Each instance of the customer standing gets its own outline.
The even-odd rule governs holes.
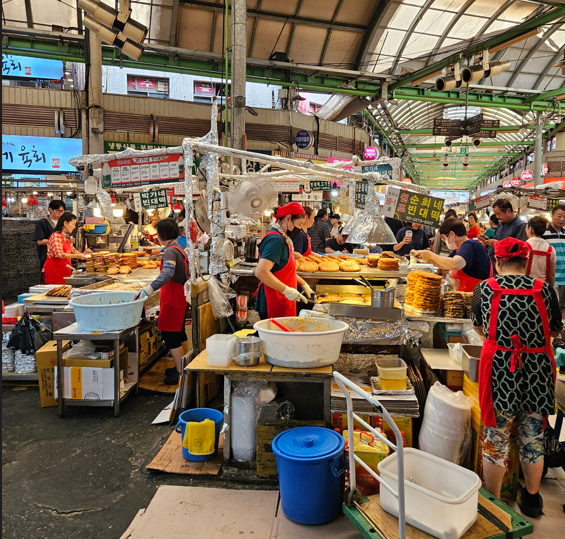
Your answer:
[[[67,212],[60,217],[47,243],[47,257],[43,269],[43,280],[44,284],[62,285],[66,284],[64,278],[72,276],[72,270],[67,267],[72,258],[84,259],[88,256],[79,252],[73,247],[72,242],[71,235],[76,226],[76,216]]]
[[[489,239],[494,239],[497,227],[498,227],[499,223],[499,221],[495,214],[491,214],[489,220],[489,227],[484,233],[485,236]]]
[[[409,255],[411,250],[421,251],[430,248],[430,244],[427,236],[423,229],[421,224],[407,222],[405,227],[399,231],[396,237],[398,243],[392,247],[397,254],[404,256]]]
[[[306,215],[306,219],[300,228],[300,233],[294,237],[292,239],[294,247],[294,257],[297,259],[312,254],[311,243],[311,239],[307,231],[314,225],[314,210],[308,206],[304,206],[303,208]],[[299,221],[295,222],[299,224]]]
[[[37,245],[37,250],[40,266],[40,270],[42,270],[47,258],[47,247],[48,241],[55,228],[60,217],[65,213],[66,207],[63,201],[59,200],[52,200],[49,204],[48,210],[49,214],[49,218],[43,218],[38,221],[35,228],[33,239]]]
[[[468,239],[474,239],[483,234],[482,230],[478,224],[478,219],[475,213],[469,213],[468,217],[469,229],[467,235]]]
[[[509,453],[511,431],[517,426],[517,441],[526,485],[519,505],[522,512],[529,517],[539,517],[542,513],[543,501],[539,493],[539,489],[544,467],[544,429],[548,415],[555,413],[555,362],[551,345],[551,337],[556,337],[562,329],[562,320],[555,292],[550,285],[525,274],[530,248],[525,242],[510,237],[497,242],[494,246],[496,267],[498,275],[479,284],[474,291],[471,318],[476,331],[484,341],[479,366],[479,398],[482,421],[485,427],[482,445],[485,486],[495,497],[500,497],[502,481],[506,472],[505,461]]]
[[[338,230],[340,227],[340,215],[336,214],[333,214],[330,218],[331,229],[330,232],[330,238],[336,238],[338,234]]]
[[[528,259],[526,274],[549,283],[551,286],[555,286],[556,256],[555,250],[543,237],[547,229],[548,220],[541,216],[535,216],[528,221],[526,229],[529,240],[527,242],[530,246],[532,250]]]
[[[309,232],[311,240],[311,248],[314,253],[321,253],[325,252],[325,245],[327,240],[330,239],[330,231],[328,217],[328,212],[324,209],[320,209],[317,214],[315,221]]]
[[[514,213],[513,207],[510,201],[504,198],[500,198],[493,203],[493,213],[498,218],[499,222],[495,232],[494,239],[490,240],[479,239],[485,246],[493,247],[497,241],[512,237],[520,240],[524,242],[527,241],[526,226],[524,222]]]
[[[548,226],[543,238],[555,249],[556,255],[555,288],[558,296],[560,308],[563,310],[565,309],[565,233],[563,229],[565,225],[565,204],[560,204],[551,210],[551,214],[552,218],[551,222]]]

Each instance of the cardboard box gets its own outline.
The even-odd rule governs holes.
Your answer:
[[[102,359],[72,358],[63,358],[64,367],[80,367],[103,368],[109,368],[113,367],[113,359]],[[120,351],[120,369],[126,368],[127,364],[128,348],[123,345]],[[113,358],[113,351],[112,353],[112,358]]]
[[[339,429],[341,432],[348,427],[347,414],[334,413],[332,416],[332,429]],[[372,419],[371,416],[367,415],[358,414],[360,418],[370,425],[373,426],[371,422]],[[354,420],[354,428],[358,428],[362,430],[366,430],[364,426],[360,424],[357,420]]]
[[[55,398],[55,372],[57,364],[57,341],[49,341],[42,347],[36,351],[36,357],[40,395],[40,403],[41,407],[50,407],[57,406],[57,402]],[[70,341],[63,341],[63,351],[70,349]]]

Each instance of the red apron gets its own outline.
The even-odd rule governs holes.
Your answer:
[[[479,398],[481,413],[481,418],[485,427],[496,427],[496,422],[492,392],[492,370],[494,354],[498,351],[510,351],[512,354],[509,371],[513,372],[522,367],[521,353],[547,353],[553,364],[554,383],[556,378],[556,366],[550,339],[550,331],[548,313],[541,292],[544,282],[536,278],[533,288],[529,290],[519,289],[502,289],[493,277],[486,281],[494,291],[491,307],[488,338],[483,343],[479,366]],[[512,349],[506,348],[499,345],[496,340],[496,334],[500,301],[503,294],[526,296],[533,296],[542,320],[546,347],[527,348],[521,341],[518,335],[512,335],[511,339],[514,345]]]
[[[160,290],[160,311],[157,328],[162,331],[175,332],[181,331],[184,325],[187,303],[184,292],[184,284],[175,283],[171,278]],[[175,245],[170,246],[177,249],[183,254],[185,262],[185,271],[188,279],[188,263],[187,258],[183,250]],[[161,259],[160,270],[162,270],[163,262]]]
[[[70,263],[70,259],[48,257],[44,265],[42,270],[44,277],[44,284],[49,285],[64,285],[65,283],[64,277],[70,277],[73,271],[65,266]],[[72,253],[72,246],[69,241],[65,240],[63,244],[63,249],[64,253]]]
[[[531,249],[531,252],[527,262],[526,275],[531,275],[531,270],[533,259],[535,255],[540,256],[546,256],[546,271],[545,280],[547,280],[550,274],[551,257],[552,251],[552,246],[550,245],[547,252],[535,250]]]
[[[307,251],[302,255],[306,257],[311,255],[312,253],[311,244],[311,240],[310,236],[306,233],[302,231],[302,233],[306,235],[308,244],[308,246]]]
[[[453,284],[456,291],[461,292],[473,292],[475,288],[482,280],[474,278],[468,275],[462,270],[451,270],[451,279]],[[489,278],[493,278],[492,264],[489,264]]]
[[[292,317],[296,316],[296,302],[288,300],[283,293],[277,291],[261,283],[259,286],[263,286],[264,288],[267,304],[267,313],[269,318],[288,317]],[[289,253],[289,259],[287,264],[282,269],[272,274],[278,279],[287,286],[296,289],[297,283],[296,266],[292,248],[288,245]],[[275,231],[271,231],[264,236],[266,237],[275,234],[281,235]]]

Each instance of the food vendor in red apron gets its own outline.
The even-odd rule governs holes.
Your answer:
[[[465,224],[454,216],[443,221],[439,229],[440,237],[451,251],[448,257],[441,256],[430,251],[414,251],[415,256],[433,264],[438,268],[450,270],[452,282],[456,291],[465,292],[472,292],[479,283],[492,276],[492,266],[486,250],[478,241],[468,239]]]
[[[548,221],[543,216],[534,216],[527,222],[526,231],[528,238],[527,242],[531,249],[531,253],[528,259],[528,264],[526,270],[526,274],[542,280],[548,282],[551,286],[555,286],[555,278],[557,257],[555,248],[542,238],[547,230]]]
[[[553,414],[555,409],[555,382],[556,370],[550,337],[556,337],[563,327],[556,293],[549,284],[526,274],[527,260],[530,254],[530,246],[524,242],[511,237],[497,242],[494,247],[497,277],[488,279],[475,288],[471,318],[475,329],[483,341],[479,367],[479,400],[485,439],[481,442],[485,487],[499,498],[509,453],[511,432],[515,431],[526,484],[519,506],[523,513],[532,518],[542,515],[543,501],[538,493],[544,465],[544,431],[548,415]]]
[[[296,266],[292,238],[301,233],[301,229],[306,219],[305,209],[297,201],[276,209],[274,225],[264,237],[259,246],[259,261],[256,268],[255,275],[261,282],[256,292],[256,308],[262,319],[295,316],[297,312],[296,303],[297,299],[307,304],[307,299],[296,289],[299,283],[308,299],[314,293],[307,283],[296,274]]]
[[[188,260],[184,251],[177,242],[179,231],[178,225],[174,219],[164,219],[155,224],[160,245],[165,246],[160,266],[160,274],[151,284],[141,289],[139,293],[148,296],[160,289],[160,311],[158,321],[158,327],[175,363],[175,367],[166,370],[165,385],[177,384],[180,376],[182,358],[188,351],[188,341],[185,330],[185,318],[187,307],[187,303],[184,291],[184,285],[188,278]]]
[[[42,270],[43,280],[44,284],[53,285],[65,285],[65,277],[70,277],[72,274],[72,269],[66,266],[70,264],[72,258],[85,259],[89,255],[78,252],[72,245],[71,234],[75,230],[77,218],[74,214],[67,212],[62,215],[59,219],[53,233],[48,240],[47,249],[47,258]]]

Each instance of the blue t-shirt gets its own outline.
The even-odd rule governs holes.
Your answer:
[[[470,277],[481,280],[489,279],[491,263],[490,259],[484,247],[477,240],[466,240],[457,251],[452,251],[449,255],[449,257],[460,256],[466,261],[466,265],[462,271]]]
[[[186,249],[187,247],[187,240],[186,236],[182,235],[184,236],[180,236],[177,238],[177,242],[182,249]]]
[[[413,230],[407,227],[403,227],[397,234],[396,237],[397,243],[400,243],[404,238],[408,230],[412,230],[412,240],[409,244],[405,245],[400,249],[396,253],[401,256],[409,255],[411,250],[424,250],[430,248],[430,243],[428,238],[423,228],[422,227],[415,230]]]
[[[259,247],[260,258],[269,260],[275,263],[270,272],[272,273],[279,271],[285,267],[289,260],[289,249],[287,244],[280,234],[279,233],[263,237]],[[267,313],[267,302],[263,284],[258,289],[256,299],[256,310],[260,313]],[[274,231],[272,228],[269,232]]]
[[[294,251],[299,253],[303,255],[307,252],[308,248],[308,236],[302,229],[299,235],[293,238]]]

